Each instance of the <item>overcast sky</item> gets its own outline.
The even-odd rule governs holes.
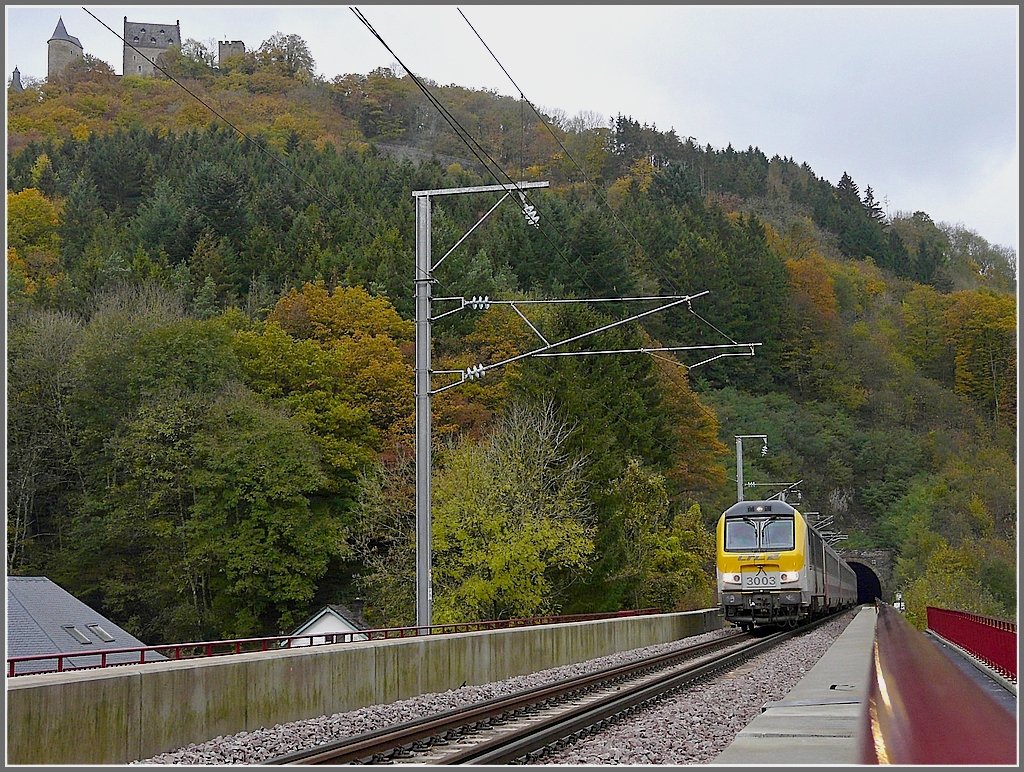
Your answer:
[[[791,156],[834,184],[846,170],[863,191],[869,184],[891,214],[923,210],[938,222],[960,223],[992,242],[1019,250],[1018,69],[1018,8],[1014,6],[627,6],[359,5],[366,16],[410,70],[444,85],[450,83],[519,96],[457,11],[460,7],[532,102],[543,108],[561,108],[570,115],[586,109],[610,118],[619,112],[716,148],[757,146],[768,155]],[[85,5],[120,34],[124,20],[161,23],[180,21],[182,37],[205,41],[240,39],[252,50],[277,31],[305,38],[322,76],[367,72],[395,61],[345,6]],[[86,51],[121,71],[121,41],[77,6],[6,6],[6,78],[17,65],[24,77],[46,75],[46,43],[61,15],[69,34],[80,39]]]

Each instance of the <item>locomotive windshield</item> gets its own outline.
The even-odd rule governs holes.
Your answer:
[[[724,549],[731,552],[752,550],[769,551],[790,550],[794,548],[794,521],[792,516],[763,518],[727,518],[725,524]]]
[[[791,550],[794,546],[794,521],[792,517],[777,517],[766,520],[761,530],[761,550]]]
[[[758,541],[757,536],[757,525],[755,521],[747,519],[726,519],[725,526],[725,550],[730,551],[752,550],[757,548]]]

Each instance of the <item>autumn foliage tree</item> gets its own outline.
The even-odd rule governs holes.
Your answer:
[[[273,634],[318,606],[370,589],[375,623],[412,621],[412,514],[413,204],[408,191],[482,185],[490,180],[409,76],[396,66],[322,81],[303,39],[279,32],[256,50],[212,65],[212,50],[191,40],[166,59],[194,93],[245,134],[245,139],[167,78],[123,77],[85,57],[64,78],[8,93],[8,570],[45,573],[150,641],[232,633]],[[521,212],[506,206],[482,223],[436,272],[437,292],[529,299],[708,292],[693,303],[604,332],[595,347],[649,350],[650,355],[523,359],[434,399],[443,562],[438,609],[449,618],[554,609],[571,613],[652,604],[669,608],[706,603],[713,573],[702,528],[734,500],[727,448],[738,431],[767,431],[773,453],[749,459],[751,479],[802,479],[806,500],[833,513],[853,545],[898,549],[904,585],[942,584],[949,604],[988,592],[1007,609],[1014,607],[1015,252],[922,213],[883,213],[881,192],[845,173],[837,186],[792,159],[711,144],[628,117],[550,115],[550,132],[515,99],[489,91],[427,83],[500,164],[553,182],[536,200],[543,227],[524,228]],[[504,305],[477,316],[453,314],[434,327],[435,370],[496,363],[536,346],[539,337]],[[515,404],[551,405],[562,426],[574,426],[548,463],[512,442],[505,415]],[[530,321],[551,341],[621,318],[621,306],[529,308]],[[448,197],[432,220],[436,249],[453,245],[490,204],[470,197]],[[653,348],[727,342],[761,341],[754,356],[696,362]],[[949,583],[929,561],[944,543],[959,568]],[[544,410],[532,409],[527,425],[545,426]],[[537,504],[577,517],[554,521]]]

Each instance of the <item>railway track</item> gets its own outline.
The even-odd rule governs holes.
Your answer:
[[[598,672],[359,735],[343,738],[325,745],[272,758],[264,763],[271,765],[314,764],[504,764],[541,757],[547,748],[556,748],[621,719],[670,694],[734,666],[831,618],[827,617],[818,622],[769,635],[740,633]]]

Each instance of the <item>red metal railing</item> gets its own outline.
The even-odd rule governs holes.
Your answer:
[[[860,742],[860,764],[938,765],[961,764],[1015,764],[1017,747],[1016,717],[996,702],[943,655],[936,644],[914,628],[889,605],[877,604],[878,614],[866,698],[862,707]]]
[[[319,633],[296,636],[279,636],[93,650],[85,650],[48,654],[14,656],[7,659],[9,677],[39,673],[102,668],[132,664],[151,664],[157,662],[245,653],[272,651],[290,648],[359,641],[471,632],[550,624],[600,620],[660,613],[659,608],[650,608],[606,613],[532,617],[450,624],[362,630],[350,632]],[[19,672],[17,667],[18,663],[35,663],[48,661],[54,664],[43,669],[23,669]],[[88,664],[72,664],[71,660],[83,660]]]
[[[929,630],[962,648],[1014,682],[1017,680],[1017,643],[1016,624],[1012,622],[955,610],[927,607],[927,625]]]

